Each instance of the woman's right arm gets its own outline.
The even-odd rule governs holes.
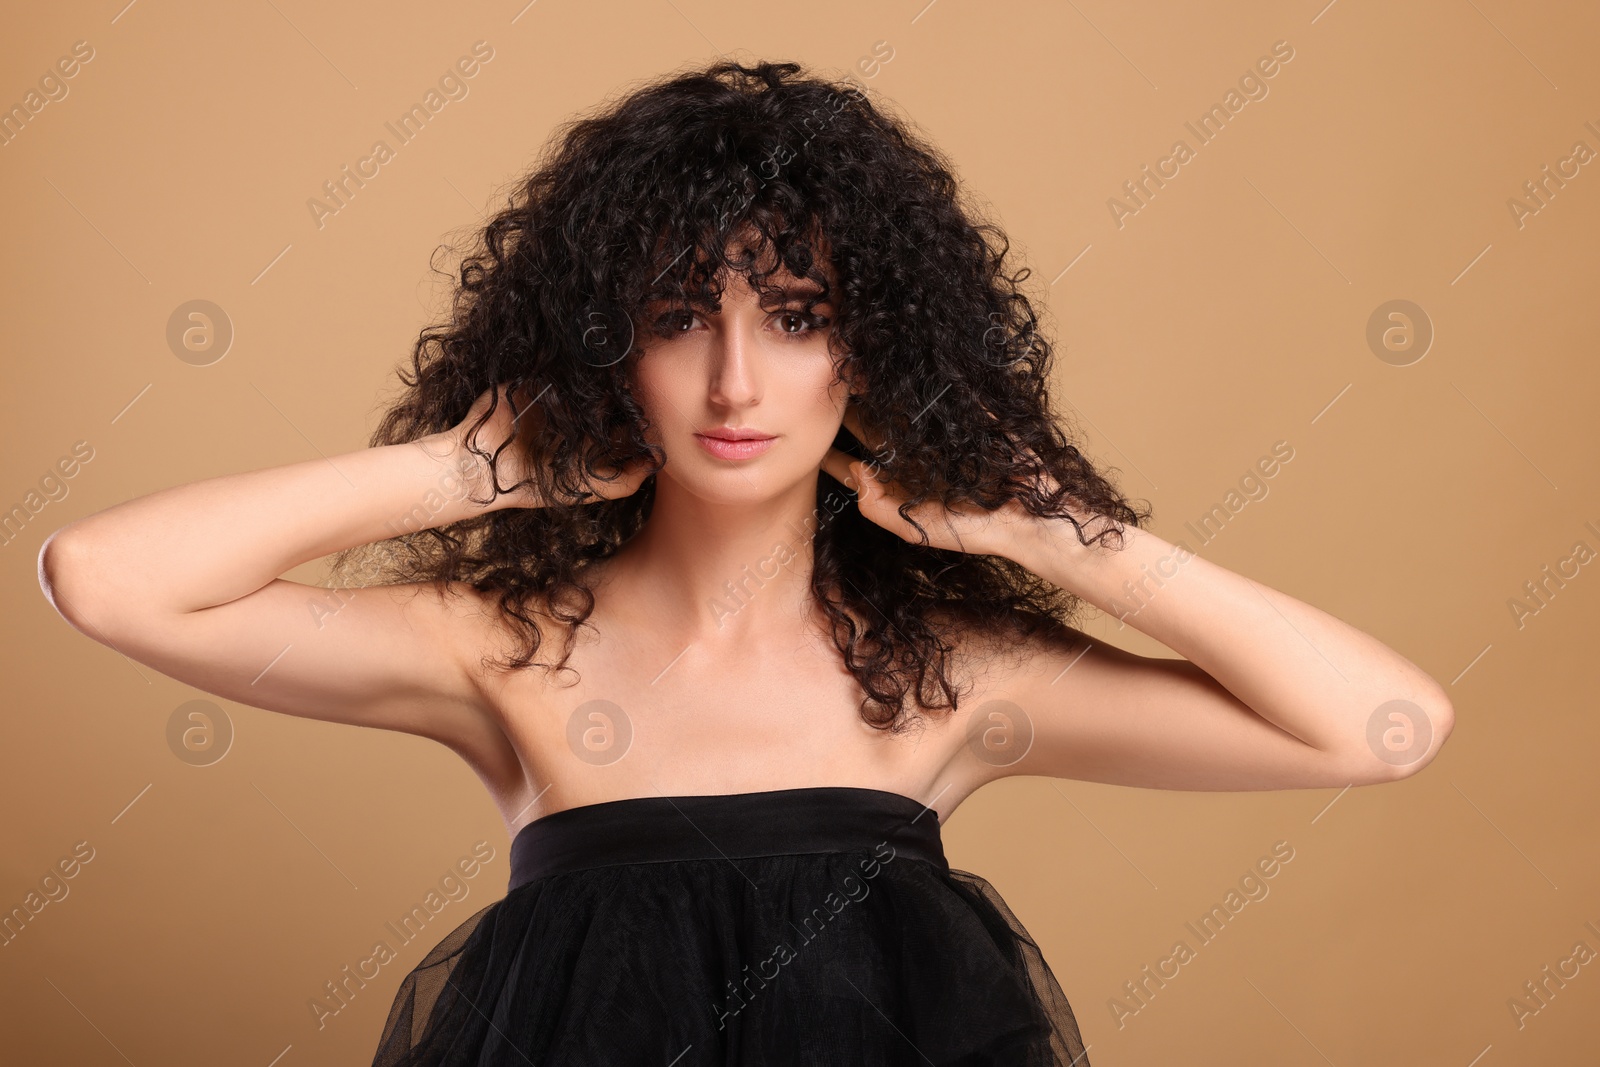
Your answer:
[[[157,491],[82,518],[54,532],[40,550],[40,582],[56,610],[82,633],[162,673],[226,699],[292,715],[419,734],[452,747],[489,781],[517,781],[518,763],[475,679],[475,668],[492,636],[488,617],[474,591],[443,598],[427,583],[334,590],[281,579],[282,572],[342,549],[386,539],[402,531],[442,526],[487,510],[527,503],[504,494],[485,507],[466,498],[487,496],[478,485],[469,493],[461,475],[482,478],[483,463],[462,448],[459,428],[411,443],[376,447],[318,460],[224,476]]]

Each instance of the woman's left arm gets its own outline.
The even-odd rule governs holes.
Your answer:
[[[1215,789],[1281,788],[1384,781],[1411,775],[1432,760],[1452,729],[1454,709],[1438,681],[1374,637],[1317,608],[1218,565],[1142,529],[1125,526],[1123,549],[1082,545],[1066,520],[1036,519],[995,526],[1001,554],[1162,643],[1189,662],[1133,656],[1084,637],[1065,647],[1041,646],[1046,662],[1034,664],[1032,689],[1019,676],[1015,684],[1036,708],[1047,709],[1058,671],[1078,670],[1092,657],[1113,662],[1084,672],[1101,676],[1085,688],[1118,691],[1129,716],[1145,714],[1140,701],[1157,701],[1177,729],[1203,729],[1210,718],[1219,732],[1238,730],[1237,713],[1246,710],[1283,735],[1267,746],[1264,730],[1243,731],[1244,752],[1282,755],[1279,766],[1250,766],[1218,751]],[[1047,714],[1072,716],[1075,710],[1062,707]],[[1205,776],[1207,768],[1195,766],[1189,772]],[[1202,744],[1195,754],[1214,750]]]
[[[1082,544],[1069,521],[1034,517],[1014,503],[999,512],[943,508],[932,502],[913,512],[938,547],[1003,556],[1164,644],[1184,659],[1138,656],[1064,625],[1010,644],[1016,654],[996,663],[964,734],[989,779],[1011,775],[1041,775],[1156,788],[1223,791],[1304,788],[1377,783],[1410,776],[1433,759],[1453,728],[1453,708],[1441,684],[1381,641],[1315,607],[1233,572],[1138,527],[1124,525],[1122,548]],[[825,467],[859,491],[862,513],[911,541],[920,538],[895,512],[901,498],[865,465],[841,454],[832,455]],[[1091,538],[1105,520],[1097,517],[1086,526]]]

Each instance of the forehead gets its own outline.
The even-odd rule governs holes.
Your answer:
[[[814,277],[801,277],[778,261],[774,249],[753,233],[729,239],[723,252],[729,262],[718,265],[716,273],[717,283],[726,296],[731,289],[738,298],[759,298],[767,302],[785,299],[801,299],[816,296],[823,288]],[[814,240],[812,247],[814,253],[813,272],[825,278],[831,298],[839,285],[837,271],[826,255],[826,244]],[[739,265],[748,265],[763,276],[759,279],[766,292],[753,292],[748,276]],[[673,293],[658,293],[649,301],[653,304],[670,303],[680,299]]]
[[[725,255],[732,262],[753,261],[759,271],[773,271],[767,277],[768,283],[791,287],[802,280],[792,273],[786,265],[778,262],[776,250],[754,227],[746,223],[727,242]],[[837,284],[837,275],[833,265],[831,245],[823,235],[816,232],[805,239],[812,251],[814,265],[827,279],[830,286]]]

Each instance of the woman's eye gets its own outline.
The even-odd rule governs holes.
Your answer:
[[[684,331],[693,325],[695,317],[693,312],[685,310],[675,310],[666,313],[659,317],[656,323],[656,331],[668,335]]]
[[[792,337],[803,337],[831,324],[826,316],[793,310],[778,312],[777,319],[779,332]],[[676,309],[661,314],[654,322],[654,331],[661,336],[669,338],[693,329],[700,316],[692,310]]]
[[[780,314],[780,332],[796,335],[803,335],[817,330],[829,324],[829,320],[824,316],[797,311],[787,311]],[[790,329],[790,325],[802,325],[805,329]]]

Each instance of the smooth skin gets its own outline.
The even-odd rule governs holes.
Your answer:
[[[482,510],[462,489],[486,472],[465,447],[465,426],[421,440],[175,486],[102,510],[54,532],[40,551],[40,583],[59,613],[84,634],[162,673],[222,698],[285,714],[418,734],[457,751],[491,791],[510,832],[554,810],[613,799],[835,785],[886,789],[919,799],[945,818],[977,787],[1007,775],[1038,775],[1167,789],[1240,790],[1334,787],[1402,779],[1430,762],[1452,729],[1451,702],[1431,676],[1371,636],[1314,607],[1192,555],[1144,530],[1129,528],[1122,551],[1083,547],[1065,521],[924,504],[917,516],[939,547],[1008,557],[1103,610],[1124,615],[1127,585],[1170,574],[1128,622],[1184,658],[1139,657],[1076,631],[1001,647],[988,636],[959,630],[955,668],[964,688],[960,711],[906,737],[887,737],[859,721],[857,688],[810,604],[808,528],[821,469],[859,489],[864,516],[914,543],[918,535],[898,517],[896,489],[830,446],[841,424],[880,457],[883,442],[860,420],[827,350],[827,325],[807,322],[797,301],[765,307],[736,274],[717,312],[675,315],[669,336],[642,336],[632,385],[667,456],[650,521],[595,577],[596,608],[569,661],[581,676],[491,672],[481,660],[514,647],[490,600],[463,586],[441,599],[424,583],[331,592],[278,577],[297,565],[392,535],[390,520],[425,514],[424,526],[443,526]],[[1427,749],[1405,764],[1378,757],[1368,727],[1379,706],[1397,699],[1413,704],[1431,732]],[[594,699],[622,709],[628,738],[609,759],[583,758],[573,746],[573,720]],[[967,740],[987,729],[997,699],[1019,708],[1033,737],[1024,754],[982,758]],[[778,436],[756,459],[723,461],[696,444],[695,430],[746,425]],[[501,406],[476,439],[491,448],[515,433],[524,446],[538,434]],[[640,463],[593,488],[608,499],[636,491],[647,472]],[[543,506],[525,492],[499,497],[488,509]],[[550,624],[540,658],[554,658],[565,641],[562,628]],[[521,476],[510,449],[499,484]]]

